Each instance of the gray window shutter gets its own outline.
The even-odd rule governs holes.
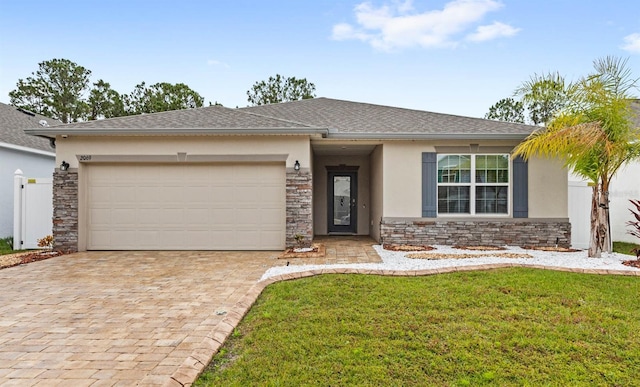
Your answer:
[[[528,218],[528,163],[521,157],[519,156],[513,160],[513,218]]]
[[[426,217],[433,218],[437,217],[437,154],[434,152],[426,152],[422,154],[422,217]]]

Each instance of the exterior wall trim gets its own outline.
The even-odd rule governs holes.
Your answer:
[[[219,155],[189,154],[180,152],[172,155],[104,155],[75,155],[80,163],[116,162],[120,163],[137,162],[202,162],[230,162],[286,162],[288,154],[257,154],[235,155]]]

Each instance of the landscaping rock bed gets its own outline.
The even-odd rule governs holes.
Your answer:
[[[36,251],[29,251],[12,254],[4,255],[0,256],[0,269],[38,261],[44,260],[58,256],[63,255],[63,253],[58,251],[40,250]]]
[[[464,250],[486,251],[491,251],[506,250],[506,248],[498,246],[454,246],[454,248]]]
[[[435,248],[430,246],[418,245],[410,245],[404,244],[400,245],[396,244],[383,244],[383,248],[386,250],[393,251],[425,251],[434,250]]]
[[[302,250],[297,248],[290,248],[286,250],[283,254],[278,257],[278,259],[299,258],[323,258],[326,254],[326,250],[324,244],[313,243],[309,249]]]
[[[483,253],[477,254],[455,253],[411,253],[406,255],[406,258],[417,259],[437,260],[442,259],[463,259],[485,257],[510,258],[532,258],[532,256],[528,254],[512,253]]]
[[[521,248],[529,250],[535,250],[551,252],[577,252],[582,250],[563,247],[557,246],[559,247],[528,246],[524,246]]]

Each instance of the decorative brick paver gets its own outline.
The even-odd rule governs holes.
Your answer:
[[[190,386],[241,320],[266,286],[272,283],[323,274],[350,274],[420,276],[471,270],[485,270],[522,266],[510,263],[405,271],[337,268],[329,265],[335,263],[381,262],[380,258],[370,246],[375,242],[365,237],[315,238],[327,247],[327,257],[310,259],[289,260],[291,264],[327,264],[326,268],[287,274],[260,281],[260,277],[269,267],[285,265],[286,261],[277,258],[282,252],[100,252],[76,253],[16,267],[0,270],[0,379],[0,385],[41,386],[69,385],[74,386]],[[572,272],[639,276],[640,271],[570,269],[557,267],[535,266],[541,269],[561,270]]]
[[[195,352],[200,363],[207,363],[214,351],[214,345],[204,345],[227,315],[218,315],[216,311],[232,312],[235,304],[245,296],[269,267],[281,264],[276,258],[279,252],[88,252],[65,255],[43,261],[0,270],[0,385],[90,385],[101,382],[95,385],[141,385],[164,385]]]

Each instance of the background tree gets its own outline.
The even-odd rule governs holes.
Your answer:
[[[126,99],[126,107],[128,114],[132,114],[153,113],[174,110],[202,107],[204,102],[204,98],[196,92],[183,83],[173,84],[164,82],[155,84],[148,87],[143,83],[136,85],[134,90]]]
[[[204,98],[185,84],[156,83],[148,88],[144,82],[137,85],[129,95],[119,93],[111,88],[110,84],[102,79],[90,85],[91,71],[67,59],[53,59],[39,63],[39,69],[26,79],[19,79],[15,89],[9,93],[11,104],[67,123],[82,120],[91,120],[116,117],[132,114],[150,113],[190,108],[203,106]]]
[[[503,98],[491,107],[485,117],[487,119],[510,122],[521,123],[525,123],[524,111],[524,107],[523,103],[512,98]]]
[[[543,125],[551,120],[564,106],[567,98],[566,93],[565,80],[558,72],[539,75],[535,75],[518,87],[514,92],[513,97],[519,97],[519,101],[513,98],[505,98],[500,100],[490,108],[484,118],[503,121],[521,123],[526,123],[534,125]]]
[[[526,159],[535,155],[559,158],[577,174],[590,181],[593,187],[592,195],[589,257],[600,257],[602,251],[612,252],[612,241],[610,233],[609,208],[609,191],[611,179],[622,165],[631,160],[640,157],[640,129],[634,123],[634,113],[631,108],[632,98],[631,91],[637,88],[637,79],[633,79],[626,65],[627,61],[611,57],[594,60],[594,73],[564,87],[560,94],[564,100],[545,128],[534,132],[514,150],[514,155],[521,155]],[[521,90],[535,96],[538,82],[524,84]],[[556,77],[552,74],[547,78],[539,78],[543,88],[551,84],[555,85]]]
[[[298,79],[294,77],[285,78],[278,74],[274,77],[272,76],[266,81],[260,81],[255,83],[250,90],[247,90],[248,102],[254,105],[260,105],[284,102],[293,101],[304,99],[310,99],[315,97],[315,85],[307,81],[306,78]]]
[[[567,102],[567,98],[564,78],[559,73],[555,72],[542,75],[535,75],[529,80],[516,89],[514,95],[518,95],[522,97],[522,101],[528,112],[530,121],[535,125],[543,125],[551,120],[555,114],[563,108]]]
[[[83,98],[88,91],[91,71],[67,59],[54,59],[39,63],[39,69],[26,79],[18,79],[17,88],[9,93],[11,104],[61,121],[65,123],[77,121],[85,116],[87,111],[87,105]]]
[[[93,120],[117,117],[126,115],[123,99],[119,93],[111,88],[110,84],[100,79],[98,82],[94,83],[89,95],[88,102],[88,113],[87,120]]]

